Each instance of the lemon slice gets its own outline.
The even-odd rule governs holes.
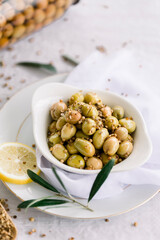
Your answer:
[[[27,169],[29,169],[33,171],[38,174],[41,172],[37,166],[35,151],[35,150],[28,146],[20,143],[13,142],[11,143],[5,143],[1,145],[0,146],[0,180],[15,184],[26,184],[32,181],[27,174]]]

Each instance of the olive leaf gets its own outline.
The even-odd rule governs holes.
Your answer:
[[[68,192],[64,184],[58,174],[55,168],[53,167],[52,166],[52,170],[57,179],[63,188],[66,192],[67,194]]]
[[[57,189],[50,184],[38,175],[32,171],[28,169],[27,172],[28,176],[35,182],[47,189],[57,193],[60,193]]]
[[[64,204],[69,202],[70,201],[55,199],[45,199],[37,201],[36,199],[31,199],[33,200],[29,200],[25,201],[18,205],[18,208],[26,208],[37,207],[50,206]]]
[[[94,182],[89,195],[88,202],[91,200],[98,191],[104,182],[107,178],[111,170],[114,165],[115,162],[114,159],[111,159],[102,169],[97,176]]]
[[[48,70],[55,73],[57,72],[56,68],[51,64],[47,64],[35,62],[18,62],[16,65],[28,67],[39,68]]]
[[[69,63],[74,66],[77,66],[79,63],[70,57],[66,55],[62,55],[62,57],[64,61]]]

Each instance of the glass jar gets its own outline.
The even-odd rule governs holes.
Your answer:
[[[71,4],[78,2],[75,0],[2,0],[0,3],[0,49],[4,48],[11,44],[12,44],[21,39],[38,30],[56,20],[62,16]]]

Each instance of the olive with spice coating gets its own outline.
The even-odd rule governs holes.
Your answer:
[[[82,130],[84,134],[89,135],[93,135],[95,133],[96,129],[96,123],[93,119],[89,118],[86,118],[83,123],[82,126]]]
[[[100,111],[102,112],[102,116],[106,118],[107,117],[112,115],[113,110],[108,106],[105,106],[101,108]]]
[[[116,154],[115,154],[111,156],[108,155],[104,153],[101,153],[101,158],[104,165],[105,165],[112,159],[113,159],[115,163],[114,164],[114,165],[118,163],[119,159],[119,156]]]
[[[67,149],[70,154],[74,154],[78,153],[78,150],[75,148],[74,143],[75,142],[70,142],[72,143],[68,143],[66,146]]]
[[[81,113],[75,110],[72,110],[68,109],[70,110],[66,111],[64,116],[66,121],[67,122],[73,124],[74,124],[78,123],[82,116],[81,117]]]
[[[83,155],[87,157],[92,157],[95,153],[95,148],[92,143],[84,139],[78,138],[77,137],[74,143],[74,145],[79,152]]]
[[[115,106],[112,108],[113,112],[113,116],[117,118],[118,120],[123,118],[124,116],[124,111],[123,107],[116,105],[118,106]]]
[[[50,110],[51,116],[53,120],[58,120],[58,119],[61,115],[61,113],[65,112],[67,110],[67,106],[61,99],[59,102],[55,103],[52,105]]]
[[[66,123],[64,116],[61,117],[57,120],[56,125],[57,130],[61,130],[62,128]]]
[[[132,120],[128,118],[122,118],[124,119],[120,119],[119,122],[121,126],[126,128],[127,129],[129,134],[135,131],[136,127],[136,123]]]
[[[88,158],[86,162],[86,163],[87,168],[86,169],[96,170],[101,169],[102,169],[103,165],[102,161],[100,161],[102,160],[96,157],[90,157],[92,158]]]
[[[56,134],[51,135],[48,140],[49,140],[49,142],[53,145],[57,144],[58,143],[62,142],[62,140],[58,133],[54,133]]]
[[[66,123],[62,128],[61,133],[61,137],[63,141],[66,141],[72,138],[76,133],[76,127],[72,124]]]
[[[96,107],[92,105],[87,104],[83,104],[82,107],[82,113],[85,117],[89,117],[96,118],[98,117],[98,111]]]
[[[119,148],[117,152],[118,155],[123,158],[127,158],[131,153],[133,149],[133,144],[129,141],[125,141],[121,143],[120,142]]]
[[[68,165],[75,168],[83,169],[85,165],[85,162],[82,156],[75,154],[71,156],[70,156],[67,161],[67,165]]]
[[[82,93],[78,92],[78,93],[73,94],[69,100],[69,103],[70,105],[77,102],[83,102],[84,101],[84,97]]]
[[[103,146],[104,142],[109,135],[109,133],[107,129],[106,128],[102,128],[102,129],[97,130],[94,135],[93,138],[93,145],[94,145],[96,149],[101,149]]]
[[[123,141],[127,139],[128,135],[128,130],[124,127],[120,127],[116,129],[114,133],[115,133],[118,139],[118,140]]]
[[[119,142],[117,138],[115,137],[110,137],[106,139],[103,145],[103,149],[104,153],[105,153],[111,156],[115,154],[117,151],[119,147]]]
[[[116,117],[112,116],[108,116],[105,121],[105,126],[110,130],[114,130],[118,127],[119,123],[118,119]]]
[[[63,145],[59,144],[55,144],[52,149],[52,153],[54,156],[55,157],[62,162],[66,161],[68,159],[69,155],[68,151]]]
[[[89,103],[94,105],[97,104],[101,105],[102,103],[102,101],[96,93],[92,92],[89,92],[85,94],[84,98],[84,102]]]
[[[56,132],[56,121],[53,121],[49,126],[48,128],[49,132],[54,133]]]

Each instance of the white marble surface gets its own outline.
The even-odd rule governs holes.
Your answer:
[[[4,50],[0,52],[0,58],[5,62],[5,67],[0,68],[0,74],[4,73],[5,77],[12,76],[11,80],[7,81],[2,78],[0,80],[0,91],[1,107],[6,102],[8,97],[10,97],[19,90],[29,84],[43,78],[49,74],[39,71],[33,71],[19,67],[15,67],[14,64],[19,61],[30,60],[48,62],[52,61],[60,72],[70,71],[72,67],[63,62],[60,56],[64,53],[77,58],[78,61],[82,60],[92,52],[96,47],[103,45],[107,50],[108,55],[122,48],[122,47],[136,49],[141,55],[145,55],[148,60],[154,62],[153,66],[156,75],[159,68],[160,44],[160,30],[159,26],[160,20],[159,10],[160,6],[160,2],[157,0],[148,1],[144,0],[136,0],[132,1],[124,0],[115,1],[105,0],[82,0],[79,4],[70,8],[63,19],[60,20],[32,36],[15,44],[12,51]],[[134,211],[116,217],[110,218],[109,223],[102,220],[69,220],[47,215],[36,210],[30,211],[26,214],[22,211],[17,213],[16,206],[20,201],[11,193],[6,188],[0,181],[0,198],[9,198],[10,216],[17,215],[17,219],[13,219],[19,231],[18,240],[37,239],[41,239],[40,234],[47,234],[43,239],[66,240],[73,236],[77,240],[99,239],[104,240],[134,239],[156,240],[160,237],[159,218],[160,207],[159,202],[159,194],[149,202]],[[33,228],[38,231],[31,235],[26,234]],[[27,219],[34,216],[36,220],[33,224]],[[137,220],[138,226],[134,228],[131,224]],[[137,63],[140,68],[144,67],[141,62]],[[28,40],[33,37],[33,42]],[[25,78],[25,83],[20,82]],[[7,87],[2,86],[7,82]],[[37,55],[40,50],[41,55]]]

